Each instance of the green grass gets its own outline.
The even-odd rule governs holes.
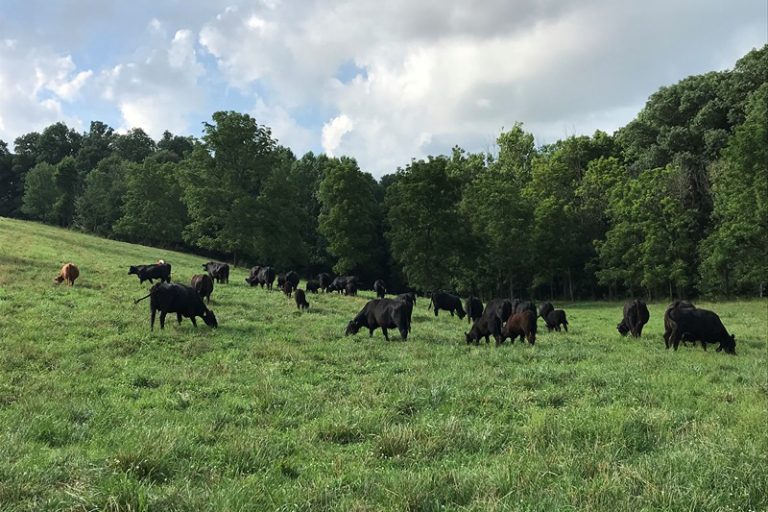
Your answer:
[[[621,338],[614,328],[621,316],[621,303],[556,304],[567,309],[571,330],[568,334],[540,333],[536,345],[468,346],[462,341],[467,321],[427,315],[425,299],[415,306],[412,339],[386,343],[381,334],[343,337],[344,326],[372,294],[363,292],[359,298],[307,294],[312,307],[303,314],[283,294],[245,286],[245,269],[235,269],[230,284],[215,287],[212,306],[221,324],[217,330],[169,321],[164,331],[149,332],[148,304],[131,302],[147,292],[126,266],[162,258],[172,263],[174,280],[187,283],[206,258],[111,241],[31,223],[0,219],[0,510],[663,510],[667,511],[768,510],[768,451],[766,341],[768,304],[762,300],[699,305],[717,311],[730,331],[737,335],[737,357],[695,348],[666,351],[661,337],[664,303],[651,304],[651,320],[641,340]],[[82,271],[74,289],[51,284],[62,263],[72,260]]]

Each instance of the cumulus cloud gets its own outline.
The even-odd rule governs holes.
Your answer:
[[[334,156],[335,151],[340,145],[345,134],[351,132],[354,127],[353,121],[347,115],[343,114],[334,118],[324,125],[322,129],[322,147],[329,156]]]

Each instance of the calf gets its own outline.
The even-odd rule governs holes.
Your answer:
[[[638,299],[626,302],[624,306],[624,315],[623,320],[617,325],[617,329],[623,336],[630,332],[633,337],[641,337],[643,326],[648,322],[650,315],[647,307],[645,303]]]
[[[286,280],[284,284],[283,285],[283,292],[288,296],[286,297],[291,298],[292,293],[294,289],[293,283],[290,281]]]
[[[305,309],[309,308],[309,304],[306,299],[305,292],[302,290],[297,288],[295,292],[295,301],[298,309]]]
[[[565,311],[560,309],[552,309],[544,318],[545,323],[549,332],[553,330],[560,332],[562,327],[568,333],[568,323]]]
[[[373,283],[373,288],[378,298],[384,298],[386,293],[386,289],[384,281],[380,279],[378,279]]]
[[[53,281],[56,284],[66,281],[68,286],[73,286],[75,281],[79,276],[79,269],[75,264],[71,263],[65,263],[61,268],[59,274]]]
[[[389,341],[388,332],[388,328],[397,328],[403,340],[407,340],[408,333],[410,329],[409,320],[404,301],[395,299],[383,299],[376,299],[369,301],[359,313],[348,324],[344,335],[356,334],[362,327],[369,328],[369,336],[372,336],[375,329],[381,328],[386,340]]]
[[[315,280],[308,280],[306,283],[305,288],[307,292],[311,292],[316,294],[320,288],[321,287],[319,281]]]
[[[206,325],[215,328],[219,325],[213,312],[206,307],[197,291],[193,288],[184,285],[165,283],[161,282],[153,285],[148,295],[135,301],[135,304],[149,296],[151,313],[150,326],[153,331],[157,311],[160,311],[160,326],[163,330],[167,313],[176,313],[179,325],[184,317],[190,318],[193,325],[197,328],[196,317],[201,316]]]
[[[288,281],[292,283],[293,289],[297,289],[300,281],[300,278],[298,273],[294,271],[290,271],[286,273],[285,277],[286,281]]]
[[[535,313],[529,310],[525,310],[511,315],[502,329],[501,338],[501,344],[505,341],[507,337],[511,337],[511,343],[514,343],[519,336],[521,341],[524,337],[531,345],[535,345],[537,328]]]
[[[228,264],[219,262],[210,261],[206,263],[202,264],[202,268],[208,273],[211,278],[215,280],[219,283],[228,283],[229,273],[230,269]]]
[[[285,273],[281,273],[276,275],[277,285],[278,289],[282,290],[284,288],[285,280]]]
[[[321,273],[317,275],[317,280],[319,283],[319,288],[325,292],[329,291],[328,289],[332,282],[331,274],[326,273]]]
[[[199,274],[193,276],[191,282],[191,286],[197,291],[201,298],[207,298],[207,303],[210,304],[210,297],[213,291],[214,287],[213,281],[209,275],[205,274]]]
[[[706,343],[718,343],[717,352],[724,351],[735,356],[736,339],[734,335],[729,334],[718,315],[711,311],[692,307],[679,306],[670,308],[668,315],[671,327],[671,331],[665,342],[668,349],[672,345],[676,351],[680,341],[684,338],[694,342],[699,340],[706,351]]]
[[[168,263],[164,263],[160,264],[138,265],[129,267],[128,275],[137,275],[142,285],[145,280],[151,282],[152,284],[154,279],[158,279],[162,282],[166,282],[170,283],[171,279],[171,265]]]
[[[471,323],[482,317],[483,305],[479,298],[471,296],[466,299],[465,303],[465,307],[468,318],[468,322]]]
[[[431,293],[430,303],[427,308],[430,309],[430,306],[434,306],[434,313],[437,318],[439,309],[449,311],[452,317],[456,313],[462,320],[466,314],[461,304],[461,300],[458,296],[441,291]]]

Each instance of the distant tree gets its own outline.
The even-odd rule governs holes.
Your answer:
[[[405,169],[397,171],[397,179],[387,188],[385,200],[388,230],[386,234],[394,260],[401,266],[410,285],[423,290],[431,290],[456,287],[455,272],[459,267],[462,254],[462,224],[458,206],[461,199],[461,182],[459,178],[451,177],[447,171],[448,158],[444,157],[431,157],[426,160],[412,161]]]
[[[0,140],[0,216],[14,217],[19,215],[22,202],[24,188],[23,175],[21,174],[19,166],[14,165],[14,156],[10,152],[7,145],[4,141]]]
[[[170,152],[176,155],[178,160],[183,159],[191,153],[195,144],[195,139],[192,137],[175,136],[170,132],[166,130],[163,134],[162,138],[157,142],[157,149]]]
[[[768,83],[761,86],[751,97],[747,109],[746,120],[735,131],[723,153],[722,159],[712,168],[711,176],[714,200],[714,230],[701,246],[702,260],[700,271],[702,289],[710,294],[757,293],[764,296],[768,282]]]
[[[333,262],[327,250],[327,240],[319,233],[319,217],[321,212],[320,191],[320,184],[325,176],[326,168],[331,160],[325,155],[315,155],[310,151],[300,159],[293,162],[288,176],[296,193],[296,205],[300,211],[300,224],[299,229],[303,242],[307,249],[307,257],[310,272],[314,274],[322,270],[326,270],[332,268]]]
[[[132,163],[128,164],[125,176],[125,193],[122,208],[122,215],[115,223],[113,229],[116,234],[130,241],[162,246],[177,246],[181,244],[183,230],[188,220],[187,209],[182,199],[183,195],[177,165],[173,163],[158,163],[150,156],[142,164]]]
[[[83,193],[76,199],[76,211],[74,225],[80,229],[105,237],[114,237],[113,224],[123,215],[121,210],[126,190],[125,179],[127,171],[127,163],[114,154],[104,159],[100,160],[95,169],[85,177]]]
[[[155,151],[157,147],[154,141],[140,128],[133,128],[125,134],[115,136],[113,143],[114,150],[118,156],[125,160],[138,163],[142,162]]]
[[[97,121],[92,121],[88,132],[84,134],[81,143],[80,148],[75,158],[77,167],[82,179],[95,168],[102,159],[106,158],[112,154],[112,144],[115,137],[114,130],[103,122]]]
[[[64,122],[59,122],[46,127],[40,135],[34,150],[37,163],[44,162],[52,164],[57,164],[63,159],[68,156],[74,157],[80,149],[83,136],[73,129],[68,128]]]
[[[55,223],[57,220],[57,215],[52,206],[59,197],[59,192],[56,185],[56,167],[45,162],[41,162],[26,173],[25,179],[22,212],[31,219],[40,220],[47,223]]]
[[[381,239],[381,211],[376,200],[376,183],[370,175],[362,172],[354,159],[343,157],[339,159],[330,159],[325,167],[325,175],[320,184],[319,195],[321,206],[318,229],[327,242],[328,252],[337,259],[332,269],[339,274],[349,273],[371,277],[380,273],[383,243]]]
[[[57,190],[57,197],[52,207],[58,225],[63,226],[71,226],[75,212],[75,200],[80,188],[78,171],[76,166],[75,159],[71,156],[67,156],[60,161],[56,166],[54,177],[55,183]]]

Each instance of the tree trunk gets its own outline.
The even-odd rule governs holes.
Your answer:
[[[572,275],[570,268],[567,272],[568,279],[569,293],[570,299],[572,303],[574,301],[574,298],[572,277]]]

